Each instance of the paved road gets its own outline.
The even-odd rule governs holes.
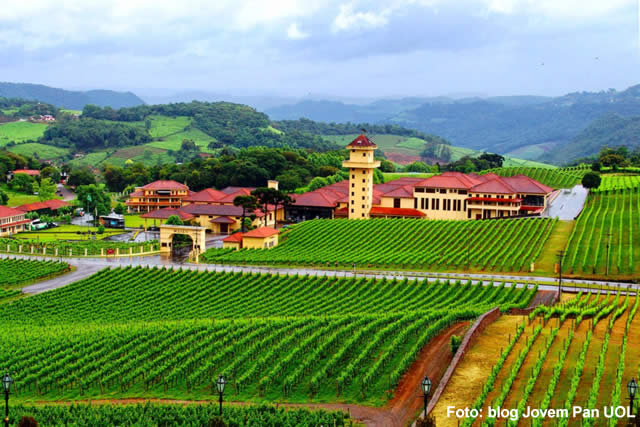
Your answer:
[[[579,215],[583,208],[588,193],[587,189],[580,185],[577,185],[571,189],[566,189],[560,190],[560,194],[556,197],[543,214],[544,217],[557,218],[561,220],[573,220]]]
[[[68,189],[61,184],[57,184],[57,192],[61,193],[64,201],[70,201],[75,199],[76,198],[76,194],[72,191]]]
[[[211,264],[198,264],[176,263],[169,256],[156,255],[143,257],[95,258],[62,258],[67,262],[76,267],[76,271],[70,274],[62,276],[23,288],[23,292],[32,294],[58,288],[91,275],[103,268],[132,265],[145,267],[162,266],[166,268],[206,271],[257,273],[288,274],[295,274],[316,276],[351,277],[355,276],[380,279],[385,278],[389,279],[400,278],[434,281],[440,279],[453,279],[470,278],[487,284],[493,281],[511,281],[518,286],[522,286],[531,281],[555,282],[553,278],[548,277],[487,274],[443,273],[392,271],[367,271],[325,270],[300,267],[295,268],[221,265]],[[592,284],[640,290],[640,285],[617,282],[563,279],[563,287],[573,289],[581,284]],[[34,259],[59,260],[53,257],[36,257],[0,254],[0,258],[19,257]],[[557,285],[541,285],[540,290],[555,290]]]

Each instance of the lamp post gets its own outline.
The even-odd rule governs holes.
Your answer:
[[[424,397],[424,407],[425,419],[427,416],[428,398],[432,384],[430,380],[426,375],[425,378],[422,380],[421,385]]]
[[[8,407],[10,389],[13,382],[13,380],[7,371],[2,378],[2,384],[5,396],[5,417],[4,421],[5,427],[9,427],[9,405]]]
[[[638,385],[634,377],[628,384],[627,387],[630,403],[630,420],[633,416],[634,410],[634,399],[638,389]]]
[[[226,383],[226,381],[223,375],[220,375],[216,382],[217,389],[219,396],[219,414],[221,417],[222,413],[222,409],[223,397],[224,390]]]

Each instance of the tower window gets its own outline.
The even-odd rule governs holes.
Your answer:
[[[362,206],[362,209],[366,208],[365,207],[364,203]]]
[[[363,157],[366,157],[366,153],[363,153]]]
[[[353,173],[352,178],[355,179],[355,174],[354,175]]]
[[[351,196],[354,196],[355,194],[356,193],[352,191],[351,194]]]

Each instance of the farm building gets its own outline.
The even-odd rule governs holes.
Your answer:
[[[0,206],[0,236],[6,236],[25,231],[25,225],[31,222],[31,221],[25,218],[25,212],[20,210],[3,206]]]

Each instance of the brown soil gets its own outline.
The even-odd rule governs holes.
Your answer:
[[[416,417],[423,407],[423,399],[420,384],[426,374],[432,381],[432,392],[436,389],[442,377],[453,357],[449,348],[450,336],[455,335],[463,335],[469,326],[469,321],[458,323],[450,327],[435,338],[424,347],[416,360],[401,379],[392,399],[385,407],[379,408],[338,403],[332,404],[298,404],[282,403],[277,405],[285,407],[304,407],[312,409],[341,410],[349,413],[352,418],[361,422],[368,426],[379,427],[403,427],[409,425]],[[81,403],[104,404],[136,404],[146,402],[172,404],[210,404],[212,401],[203,401],[143,398],[130,398],[126,399],[100,399],[65,401],[40,401],[35,404],[60,404],[65,405]],[[229,405],[249,405],[253,402],[224,402]]]
[[[553,304],[553,300],[556,293],[555,291],[538,291],[535,296],[528,308],[534,308],[540,305],[545,305],[550,306]]]
[[[385,152],[385,155],[387,158],[389,160],[402,165],[406,165],[418,161],[422,161],[422,158],[420,156],[410,155],[394,152]]]

